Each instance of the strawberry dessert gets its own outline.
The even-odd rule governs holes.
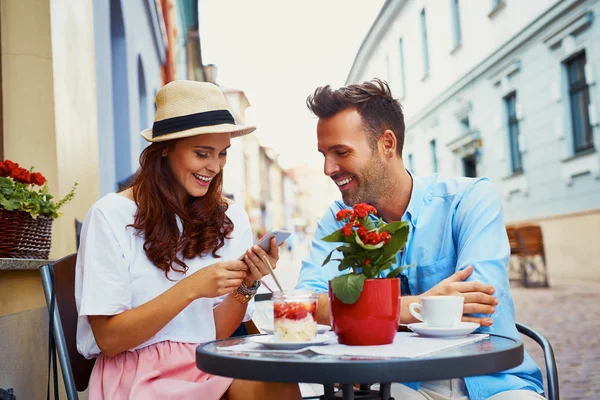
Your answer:
[[[276,337],[279,341],[286,342],[297,342],[310,341],[314,339],[317,331],[316,312],[316,299],[304,296],[303,301],[297,301],[301,298],[296,299],[284,298],[283,301],[276,301],[279,299],[274,299],[274,329]],[[288,297],[287,295],[282,297]]]

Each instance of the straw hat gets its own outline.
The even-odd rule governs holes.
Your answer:
[[[223,133],[230,133],[232,138],[249,134],[255,130],[255,126],[244,126],[235,124],[234,118],[229,110],[223,94],[219,88],[213,83],[182,80],[177,80],[169,83],[161,88],[158,92],[155,99],[157,108],[153,127],[142,131],[141,136],[149,142],[158,142],[204,134]]]

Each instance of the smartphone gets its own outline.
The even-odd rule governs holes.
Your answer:
[[[270,241],[274,236],[277,242],[277,246],[280,246],[291,234],[291,232],[286,230],[273,230],[266,235],[262,238],[260,240],[257,244],[260,247],[266,252],[268,253],[270,249]],[[246,253],[244,252],[237,260],[242,260]]]

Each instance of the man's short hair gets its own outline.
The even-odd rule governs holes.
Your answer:
[[[397,152],[401,157],[404,142],[405,130],[404,116],[401,105],[398,100],[393,98],[388,84],[383,80],[377,78],[360,84],[353,84],[333,90],[329,85],[317,88],[313,94],[308,97],[306,102],[309,109],[319,118],[326,118],[331,117],[343,110],[353,108],[357,110],[362,119],[363,125],[368,134],[368,139],[371,149],[374,153],[377,148],[377,141],[383,132],[388,129],[394,132],[397,140]]]

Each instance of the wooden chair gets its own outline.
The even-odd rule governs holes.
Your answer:
[[[510,283],[517,282],[520,284],[524,284],[524,278],[522,265],[522,261],[520,253],[518,234],[517,228],[514,226],[507,226],[506,229],[510,247],[510,252],[511,252],[508,264],[508,274]]]
[[[76,336],[78,315],[76,307],[74,287],[75,281],[75,271],[77,254],[73,253],[53,263],[40,267],[41,278],[49,310],[50,322],[50,355],[54,362],[54,372],[57,368],[55,355],[58,355],[68,400],[78,399],[78,392],[86,391],[95,360],[89,360],[78,353],[76,346]],[[55,377],[55,392],[56,390],[56,374]]]
[[[522,267],[523,275],[523,285],[526,287],[549,287],[546,261],[541,227],[537,225],[525,225],[517,227],[518,244]]]

